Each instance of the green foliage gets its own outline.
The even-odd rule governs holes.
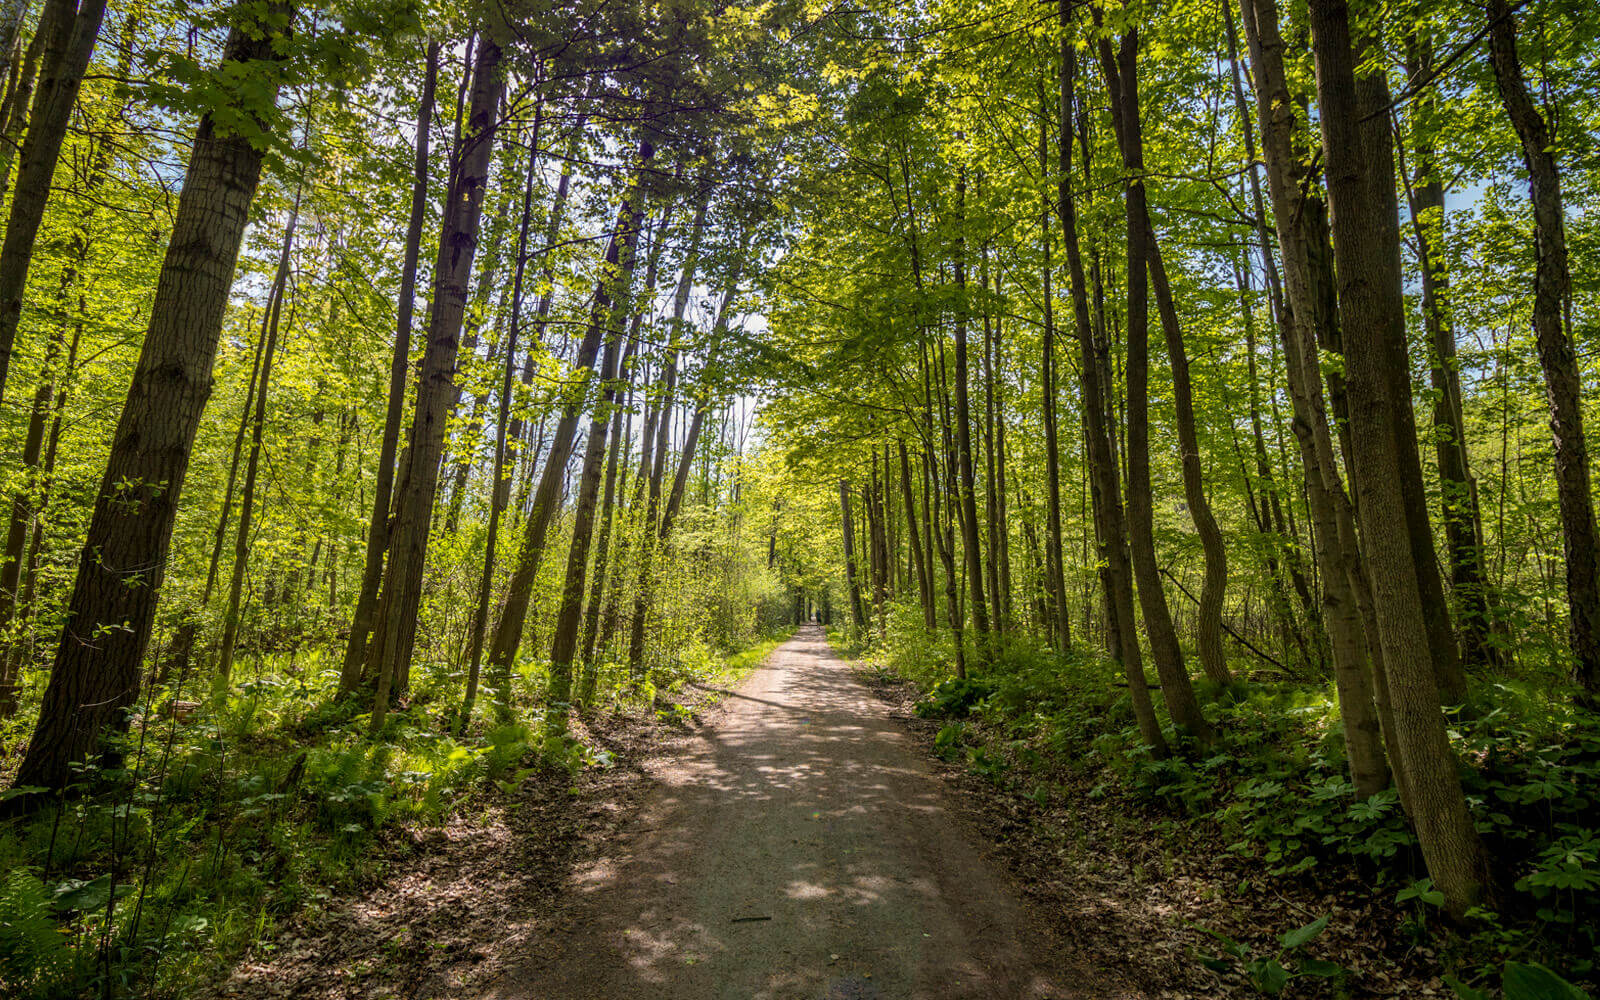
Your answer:
[[[51,893],[34,872],[15,867],[0,882],[0,985],[16,998],[48,997],[56,984],[73,981],[80,972],[79,959],[68,938],[61,933],[55,914],[60,897]]]
[[[1215,971],[1227,971],[1236,965],[1252,987],[1262,996],[1279,996],[1294,979],[1305,978],[1342,980],[1349,972],[1343,967],[1326,960],[1302,957],[1296,953],[1325,930],[1330,918],[1324,916],[1300,928],[1283,933],[1277,937],[1278,948],[1273,952],[1261,953],[1220,932],[1204,927],[1198,928],[1217,940],[1223,948],[1220,956],[1200,953],[1196,956],[1200,962]]]
[[[1522,963],[1509,961],[1503,966],[1501,984],[1504,1000],[1589,1000],[1589,994],[1546,967],[1535,963]],[[1492,1000],[1491,993],[1469,986],[1453,976],[1446,976],[1445,980],[1460,1000]]]

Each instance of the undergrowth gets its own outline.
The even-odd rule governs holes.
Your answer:
[[[1198,690],[1218,737],[1209,747],[1184,746],[1169,726],[1166,734],[1178,752],[1160,760],[1142,744],[1119,666],[1088,652],[1061,655],[1024,640],[1007,640],[985,667],[968,649],[969,677],[955,680],[951,645],[927,636],[917,615],[891,615],[887,634],[863,649],[838,631],[831,638],[866,667],[912,681],[924,693],[917,714],[941,721],[935,750],[983,777],[1045,802],[1071,793],[1115,800],[1155,822],[1143,823],[1183,847],[1224,851],[1256,868],[1263,889],[1291,880],[1368,890],[1395,913],[1400,933],[1414,943],[1438,943],[1467,995],[1503,978],[1502,968],[1541,962],[1576,980],[1595,981],[1600,924],[1600,720],[1549,694],[1509,681],[1477,683],[1468,704],[1452,712],[1450,729],[1472,813],[1494,867],[1495,902],[1475,908],[1461,926],[1447,923],[1394,790],[1357,800],[1348,775],[1337,702],[1331,683],[1300,683],[1269,676]]]
[[[18,1000],[55,1000],[73,997],[171,997],[213,978],[249,947],[270,949],[273,930],[289,915],[316,915],[342,893],[379,876],[382,840],[397,828],[435,825],[486,807],[495,794],[512,794],[523,782],[610,762],[607,753],[568,739],[554,750],[540,740],[541,713],[518,707],[514,722],[498,722],[493,696],[462,735],[440,692],[420,687],[409,704],[391,714],[378,739],[368,737],[369,717],[330,697],[337,684],[337,661],[331,654],[301,652],[297,663],[258,662],[251,679],[225,698],[201,702],[185,721],[171,718],[172,691],[156,691],[138,709],[122,746],[122,766],[84,767],[74,788],[23,817],[0,824],[0,995]],[[698,644],[655,675],[663,690],[620,682],[627,670],[611,670],[596,699],[614,707],[655,706],[658,713],[671,712],[670,692],[693,680],[727,681],[763,660],[782,638],[772,636],[728,654]],[[542,704],[544,664],[528,661],[515,676],[512,705]]]

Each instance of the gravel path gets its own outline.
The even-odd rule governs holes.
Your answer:
[[[943,784],[901,729],[828,647],[820,627],[805,627],[727,698],[711,725],[646,766],[654,785],[608,851],[576,873],[553,929],[531,941],[528,956],[485,995],[499,1000],[620,1000],[624,998],[778,1000],[1126,998],[1136,996],[1081,969],[1061,966],[1063,952],[1005,874],[980,848],[983,838],[947,810]]]

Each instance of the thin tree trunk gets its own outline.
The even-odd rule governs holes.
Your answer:
[[[464,730],[470,722],[480,680],[483,650],[493,584],[500,523],[510,499],[510,487],[506,466],[508,447],[512,438],[510,422],[513,384],[521,324],[521,307],[527,258],[527,244],[531,220],[533,187],[540,147],[540,118],[536,119],[530,143],[529,159],[525,173],[510,309],[510,324],[501,378],[496,419],[496,437],[491,476],[490,515],[486,534],[484,558],[471,629],[468,673],[457,730]]]
[[[1112,92],[1126,177],[1125,200],[1128,233],[1127,274],[1128,314],[1126,377],[1127,381],[1127,512],[1133,568],[1143,619],[1166,705],[1175,725],[1202,741],[1210,740],[1211,732],[1194,695],[1163,588],[1154,548],[1153,507],[1150,478],[1148,402],[1148,275],[1151,263],[1150,236],[1146,198],[1137,79],[1138,30],[1135,26],[1122,36],[1115,63],[1111,61],[1108,42],[1102,42],[1108,87]]]
[[[1417,243],[1423,318],[1431,349],[1430,382],[1436,398],[1433,409],[1433,433],[1440,488],[1440,516],[1445,528],[1446,548],[1463,659],[1492,667],[1501,661],[1494,638],[1495,627],[1483,570],[1483,546],[1476,483],[1469,466],[1454,327],[1450,311],[1450,289],[1443,251],[1445,232],[1445,192],[1426,131],[1430,124],[1420,121],[1416,124],[1415,181],[1407,174],[1403,148],[1397,131],[1396,150],[1410,205],[1410,214]],[[1433,71],[1431,40],[1421,28],[1407,43],[1407,76],[1419,80]],[[1419,119],[1434,113],[1433,89],[1426,88],[1414,98],[1414,113]]]
[[[900,483],[903,503],[907,514],[907,532],[919,590],[919,599],[923,612],[925,626],[930,632],[937,628],[932,582],[917,524],[917,513],[912,492],[909,462],[904,440],[897,440],[900,465]]]
[[[3,244],[0,248],[0,404],[3,400],[35,245],[44,214],[63,141],[106,9],[104,0],[47,0],[37,31],[45,40],[38,89],[34,96]]]
[[[456,166],[446,201],[434,278],[432,307],[421,369],[406,472],[395,495],[396,518],[381,597],[384,608],[384,628],[368,652],[368,662],[378,681],[370,727],[376,734],[385,720],[391,689],[406,689],[417,624],[431,523],[445,436],[452,408],[458,396],[455,374],[470,275],[476,250],[493,144],[499,126],[498,113],[505,85],[501,46],[488,32],[480,33],[474,65],[468,126],[456,151]]]
[[[1041,384],[1046,473],[1046,516],[1047,532],[1045,560],[1046,588],[1054,612],[1050,632],[1063,651],[1071,645],[1070,609],[1065,588],[1063,535],[1061,512],[1055,335],[1050,234],[1053,227],[1048,191],[1042,191],[1041,240],[1043,258],[1042,285],[1044,327],[1042,345]],[[1040,119],[1039,160],[1042,176],[1048,171],[1049,151],[1048,104],[1046,87],[1042,80],[1039,85]],[[1060,148],[1063,156],[1069,155],[1070,140],[1063,138]],[[1066,186],[1069,182],[1064,176],[1059,183]]]
[[[990,622],[984,595],[983,564],[976,508],[974,467],[972,453],[970,404],[968,386],[968,336],[969,312],[966,295],[965,235],[959,231],[955,241],[954,277],[957,288],[956,316],[954,325],[956,456],[960,490],[961,527],[970,595],[970,609],[976,634],[975,639],[980,659],[987,659],[992,653],[990,646]],[[957,180],[957,226],[964,226],[966,180],[964,168]]]
[[[238,636],[243,584],[248,563],[258,474],[266,419],[266,406],[279,337],[281,311],[286,292],[295,232],[298,221],[301,195],[298,191],[286,225],[282,249],[261,333],[263,350],[259,381],[256,388],[251,426],[251,440],[240,504],[240,511],[218,667],[218,686],[225,692],[229,684]]]
[[[1489,0],[1490,56],[1503,105],[1521,143],[1535,222],[1534,240],[1536,261],[1532,321],[1541,367],[1545,378],[1555,460],[1556,488],[1562,522],[1568,604],[1568,637],[1574,659],[1573,676],[1589,700],[1600,699],[1600,560],[1581,405],[1582,390],[1571,330],[1571,279],[1564,225],[1564,205],[1552,131],[1527,93],[1517,48],[1515,19],[1503,0]]]
[[[584,375],[569,390],[533,501],[533,508],[526,521],[517,561],[490,648],[489,662],[492,674],[505,683],[520,645],[531,601],[534,578],[542,557],[546,535],[559,503],[559,491],[572,450],[577,425],[588,390],[590,377],[607,326],[604,320],[609,304],[609,289],[625,252],[631,257],[641,218],[639,183],[655,152],[650,140],[639,141],[637,174],[621,203],[604,258],[590,322],[578,350],[575,368]]]
[[[1358,795],[1365,798],[1385,788],[1389,778],[1374,699],[1382,673],[1381,647],[1370,641],[1363,611],[1365,568],[1355,537],[1352,513],[1333,450],[1317,355],[1317,325],[1333,322],[1318,297],[1311,246],[1314,234],[1306,222],[1302,159],[1295,154],[1296,126],[1283,63],[1284,42],[1279,32],[1276,0],[1245,0],[1242,13],[1255,71],[1264,152],[1287,288],[1287,302],[1280,301],[1280,324],[1294,415],[1293,429],[1302,454],[1316,557],[1322,569],[1322,617],[1328,631],[1351,776]],[[1406,789],[1397,761],[1396,775],[1404,798]],[[1383,727],[1392,741],[1394,726],[1386,717]]]
[[[409,355],[416,279],[427,200],[429,145],[441,44],[433,41],[427,48],[422,94],[417,120],[412,196],[397,308],[397,331],[391,361],[386,414],[377,467],[362,581],[355,608],[340,677],[339,693],[346,696],[360,686],[389,540],[389,521],[399,437],[409,385]]]
[[[578,644],[590,543],[607,445],[608,426],[613,416],[617,393],[616,380],[622,331],[606,304],[603,312],[597,295],[596,315],[612,329],[607,339],[600,377],[603,389],[593,408],[574,510],[573,527],[561,603],[553,637],[550,658],[550,675],[546,729],[551,735],[565,732],[570,706],[574,659]],[[633,264],[634,246],[628,247],[629,259],[616,279],[615,299],[626,300]]]
[[[1061,177],[1059,212],[1068,260],[1070,290],[1080,351],[1080,386],[1094,516],[1104,567],[1102,574],[1108,612],[1110,647],[1123,666],[1136,719],[1143,739],[1157,757],[1165,756],[1168,749],[1146,682],[1135,624],[1131,570],[1116,456],[1112,448],[1109,413],[1102,382],[1110,360],[1091,323],[1087,289],[1078,234],[1076,203],[1071,187],[1071,141],[1075,107],[1076,51],[1071,37],[1068,0],[1061,0],[1057,11],[1062,32],[1059,91]]]
[[[850,489],[848,481],[841,479],[839,485],[847,585],[849,593],[852,618],[852,635],[858,639],[864,635],[866,623],[858,579],[850,499]]]

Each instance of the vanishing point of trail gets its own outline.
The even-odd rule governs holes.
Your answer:
[[[974,847],[978,838],[947,809],[943,784],[903,731],[828,647],[820,627],[805,627],[729,697],[718,717],[683,749],[650,762],[651,788],[635,817],[597,859],[573,875],[568,911],[489,996],[511,1000],[617,1000],[622,998],[796,1000],[1127,997],[1131,993],[1063,963],[1063,951],[1005,873]]]

